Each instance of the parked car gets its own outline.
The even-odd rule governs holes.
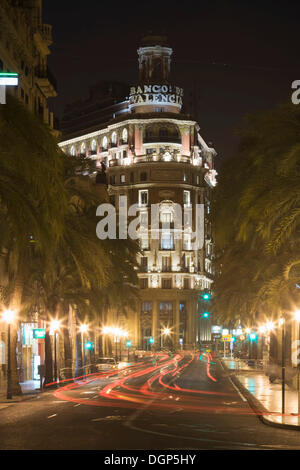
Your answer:
[[[118,368],[117,367],[117,363],[115,359],[116,358],[109,358],[101,357],[97,359],[96,360],[96,364],[95,364],[97,371],[105,371]]]

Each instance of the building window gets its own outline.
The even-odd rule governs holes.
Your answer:
[[[110,177],[110,182],[111,186],[113,184],[115,184],[115,175],[114,175]]]
[[[74,144],[71,148],[70,152],[71,156],[75,156],[75,149]]]
[[[162,279],[162,288],[165,289],[171,289],[172,287],[172,279],[170,278],[168,279]]]
[[[97,148],[97,143],[95,139],[93,139],[91,145],[91,150],[94,152],[96,152]]]
[[[127,158],[127,152],[125,149],[123,152],[123,159]]]
[[[170,272],[171,270],[171,261],[170,256],[162,256],[162,271],[165,272]]]
[[[191,234],[184,234],[183,246],[183,250],[191,250],[192,248],[191,238]]]
[[[140,244],[141,250],[146,251],[149,249],[149,243],[148,236],[141,236],[140,240]]]
[[[172,212],[168,212],[164,211],[165,212],[161,212],[160,217],[162,223],[172,223],[173,221],[173,216]]]
[[[161,235],[161,249],[164,250],[173,250],[173,233],[165,231],[163,231]]]
[[[141,313],[152,313],[152,302],[148,302],[146,301],[147,302],[142,302],[141,307]]]
[[[189,285],[189,278],[184,278],[184,289],[189,289],[190,288]]]
[[[134,183],[134,174],[132,171],[130,174],[130,183]]]
[[[85,154],[86,147],[84,142],[83,144],[82,142],[81,149],[81,154]]]
[[[126,181],[126,177],[125,174],[121,174],[120,178],[120,182],[123,183],[127,182]]]
[[[139,205],[148,205],[148,190],[139,190]]]
[[[127,143],[128,139],[128,132],[126,128],[124,128],[122,134],[122,139],[123,143]]]
[[[117,142],[117,133],[115,132],[113,132],[111,138],[111,142],[114,144],[118,143]]]
[[[148,257],[144,256],[142,257],[141,258],[141,268],[142,272],[147,272],[148,270]]]
[[[145,289],[148,288],[148,278],[141,278],[140,281],[140,287],[141,289]]]
[[[146,154],[148,155],[154,153],[155,149],[151,148],[147,148],[146,150]]]
[[[188,205],[189,207],[191,199],[190,198],[190,191],[185,191],[187,190],[183,191],[183,201],[184,205]]]
[[[109,199],[111,205],[115,206],[115,196],[110,196]]]
[[[105,135],[102,141],[102,145],[104,149],[107,149],[108,145],[108,140],[106,136]]]
[[[197,175],[196,182],[197,185],[200,185],[200,175]]]
[[[140,175],[140,181],[147,181],[147,172],[142,172]]]

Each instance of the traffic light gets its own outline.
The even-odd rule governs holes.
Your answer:
[[[149,338],[148,342],[149,340],[149,344],[153,344],[154,343],[154,339],[153,338]]]
[[[126,347],[128,347],[129,348],[132,344],[133,343],[129,340],[127,341],[126,342]]]
[[[89,341],[85,343],[85,349],[91,350],[93,347],[93,342]]]
[[[202,312],[202,317],[208,319],[210,314],[208,313],[210,312],[204,312],[203,314]]]

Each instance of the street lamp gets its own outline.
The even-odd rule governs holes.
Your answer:
[[[57,333],[55,333],[59,330],[60,326],[60,321],[56,319],[57,320],[52,320],[50,323],[50,330],[54,335],[54,381],[57,382],[57,340],[56,342]]]
[[[298,355],[297,356],[297,379],[298,399],[298,420],[300,423],[300,361]],[[298,341],[297,350],[298,352],[300,341],[300,310],[296,310],[294,313],[294,317],[298,324]]]
[[[7,338],[8,351],[7,368],[7,399],[12,399],[11,378],[11,349],[10,344],[11,340],[10,335],[10,326],[13,322],[15,318],[15,312],[12,310],[5,310],[3,313],[3,319],[7,324],[8,329]]]
[[[81,337],[82,353],[82,372],[84,375],[85,361],[85,356],[84,339],[84,335],[88,330],[88,325],[86,324],[81,324],[79,328],[81,333]]]

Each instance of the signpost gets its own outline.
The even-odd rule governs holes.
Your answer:
[[[18,77],[19,77],[17,73],[9,72],[0,72],[0,104],[6,104],[6,86],[18,86]]]

